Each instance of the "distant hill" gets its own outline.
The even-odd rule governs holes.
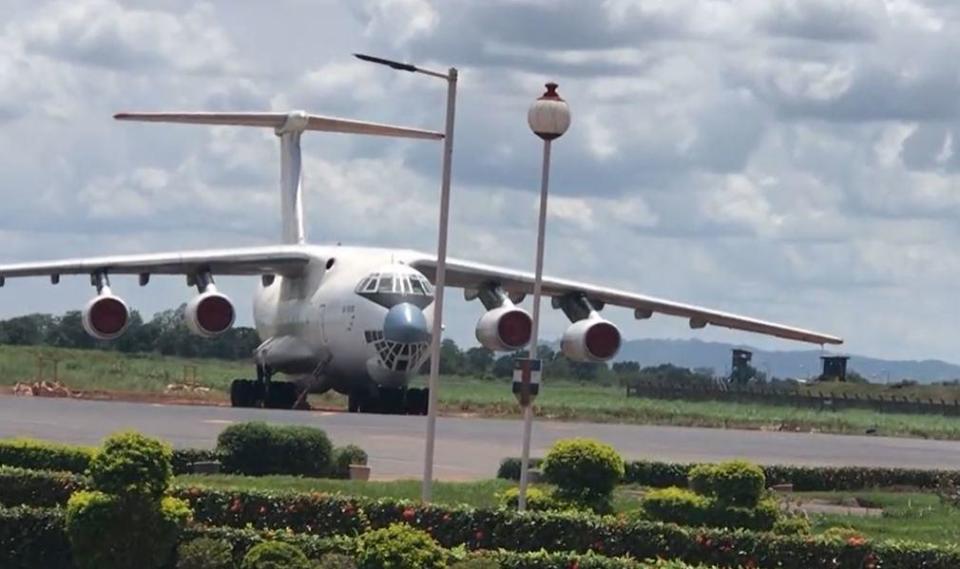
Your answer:
[[[643,366],[669,363],[690,368],[712,368],[719,375],[726,375],[730,370],[732,348],[740,348],[752,350],[754,367],[773,376],[803,378],[817,375],[821,372],[820,350],[788,351],[766,351],[746,346],[696,340],[639,339],[624,342],[616,361],[639,361]],[[911,379],[926,383],[945,380],[960,379],[960,365],[937,360],[889,360],[853,355],[848,368],[856,371],[873,382],[896,381],[902,379]]]

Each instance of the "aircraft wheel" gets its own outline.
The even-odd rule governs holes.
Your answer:
[[[429,389],[411,388],[407,390],[405,410],[406,414],[411,415],[426,415],[428,406],[429,398],[428,399]]]
[[[231,382],[230,395],[232,407],[252,407],[253,403],[252,399],[253,393],[252,385],[254,381],[243,379],[236,379]]]
[[[266,397],[264,401],[264,407],[272,409],[292,409],[298,398],[298,393],[296,385],[290,382],[276,382],[270,384],[266,392]]]

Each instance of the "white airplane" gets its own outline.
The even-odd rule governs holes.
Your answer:
[[[406,387],[428,357],[431,329],[436,256],[403,249],[308,245],[305,238],[302,208],[300,135],[309,130],[423,139],[442,139],[439,132],[326,117],[296,111],[288,113],[121,113],[114,117],[121,120],[266,127],[275,129],[281,145],[281,189],[282,245],[88,258],[32,263],[0,265],[0,287],[7,278],[46,276],[56,285],[63,275],[88,275],[97,293],[82,310],[84,329],[101,341],[118,338],[129,325],[129,306],[109,289],[111,275],[139,275],[140,286],[147,285],[152,275],[182,275],[198,292],[186,306],[186,323],[197,336],[212,338],[230,329],[236,317],[233,303],[214,284],[214,275],[247,275],[260,277],[254,300],[254,322],[262,343],[255,351],[256,380],[238,379],[231,384],[232,405],[292,408],[305,393],[332,390],[348,395],[350,411],[425,414],[428,400],[426,390]],[[818,344],[841,344],[839,337],[595,285],[548,277],[543,280],[543,292],[572,322],[562,336],[561,351],[574,361],[605,362],[614,357],[621,345],[620,329],[599,315],[607,304],[632,309],[637,319],[647,319],[658,313],[687,318],[691,328],[718,326]],[[533,274],[456,259],[447,262],[447,285],[463,289],[467,300],[479,300],[485,309],[476,326],[476,337],[483,346],[494,351],[515,351],[529,344],[532,319],[518,304],[532,291]],[[291,377],[291,382],[271,381],[277,372]]]

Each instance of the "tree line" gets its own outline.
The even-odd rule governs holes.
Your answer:
[[[260,342],[255,330],[248,327],[235,327],[214,339],[201,338],[191,333],[187,327],[183,316],[186,304],[156,314],[146,322],[138,311],[131,311],[128,330],[119,338],[112,341],[100,341],[87,334],[82,325],[81,311],[71,311],[59,316],[44,314],[33,314],[0,320],[0,344],[30,346],[38,345],[78,349],[94,349],[127,353],[152,353],[189,358],[213,358],[233,360],[249,358]]]

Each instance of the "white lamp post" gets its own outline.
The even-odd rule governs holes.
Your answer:
[[[446,115],[442,168],[435,293],[430,352],[429,395],[423,478],[421,498],[423,502],[431,501],[434,459],[436,423],[438,400],[438,382],[447,251],[449,207],[456,94],[458,75],[458,70],[452,67],[445,73],[430,70],[408,64],[362,54],[353,54],[363,61],[384,65],[396,70],[418,73],[446,80],[447,86]]]
[[[532,332],[529,347],[531,358],[538,358],[538,335],[544,250],[551,145],[552,141],[563,135],[570,126],[571,117],[568,105],[557,93],[558,84],[551,82],[546,84],[546,92],[532,104],[528,112],[528,123],[532,131],[543,140],[543,156],[536,261],[533,297]],[[526,494],[528,483],[530,450],[533,416],[532,404],[527,404],[524,408],[523,418],[524,422],[521,462],[521,473],[518,500],[518,509],[523,512],[526,507]]]

